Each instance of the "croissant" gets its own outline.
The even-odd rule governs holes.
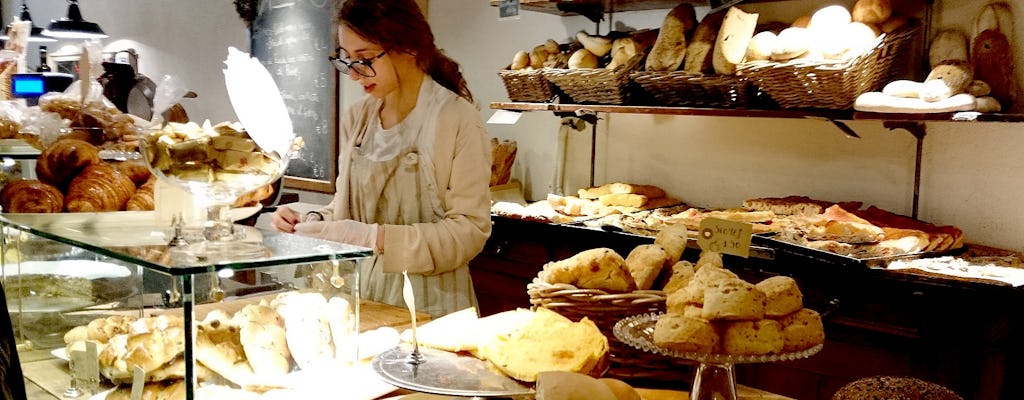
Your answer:
[[[154,190],[156,181],[155,177],[148,180],[138,188],[127,202],[126,210],[131,211],[151,211],[155,209]]]
[[[36,174],[39,180],[61,188],[67,187],[68,182],[86,167],[101,161],[98,148],[90,143],[81,140],[68,138],[62,138],[45,149],[41,152],[36,165]]]
[[[58,213],[62,211],[64,203],[64,195],[55,187],[39,180],[17,179],[6,184],[0,191],[0,206],[3,212],[16,213]]]
[[[152,174],[151,173],[148,167],[137,161],[123,161],[115,164],[119,172],[129,177],[137,187],[141,186],[149,181]]]
[[[92,212],[115,211],[123,210],[127,202],[132,196],[136,189],[134,183],[126,176],[118,171],[114,166],[107,163],[99,163],[88,166],[70,182],[66,197],[65,209],[70,212]]]

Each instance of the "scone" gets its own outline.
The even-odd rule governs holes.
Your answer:
[[[704,291],[702,317],[709,320],[756,320],[764,318],[765,313],[766,297],[764,293],[757,289],[754,285],[739,279],[736,279],[707,287]]]
[[[726,323],[722,327],[721,351],[733,355],[763,355],[782,352],[784,344],[780,322],[768,319],[754,321],[742,321]]]
[[[803,297],[797,284],[793,278],[779,275],[765,279],[755,285],[766,297],[765,315],[769,317],[780,317],[791,313],[803,308]]]
[[[606,359],[609,348],[607,338],[591,320],[584,318],[578,322],[573,322],[567,318],[551,310],[542,307],[535,310],[532,317],[509,333],[500,335],[481,349],[481,354],[505,374],[515,379],[526,382],[535,382],[540,371],[562,371],[591,373]]]
[[[542,271],[538,274],[539,278],[549,283],[562,283],[571,284],[580,288],[599,289],[620,292],[628,292],[636,289],[636,284],[625,264],[624,259],[616,252],[609,248],[596,248],[580,252],[570,258],[545,264]]]
[[[672,265],[671,269],[671,273],[668,280],[663,289],[665,293],[670,294],[683,288],[686,287],[695,274],[693,264],[687,261],[679,261]]]
[[[702,290],[696,286],[688,286],[673,292],[668,295],[666,299],[666,312],[672,314],[684,314],[686,310],[687,306],[695,305],[696,306],[702,306],[703,302],[703,290]]]
[[[668,349],[683,352],[690,352],[709,353],[715,351],[719,343],[719,337],[713,325],[705,319],[673,314],[663,314],[657,320],[652,337],[655,344]]]
[[[647,290],[652,288],[656,279],[660,274],[666,263],[669,257],[664,248],[658,244],[643,244],[635,247],[627,256],[625,260],[625,264],[636,284],[638,290]]]
[[[784,352],[789,352],[803,350],[824,343],[825,336],[822,319],[818,313],[811,309],[804,308],[778,319],[782,327],[783,349]]]

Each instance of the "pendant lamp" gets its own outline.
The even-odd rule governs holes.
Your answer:
[[[29,42],[56,42],[58,39],[42,35],[43,29],[38,27],[33,23],[32,23],[30,35],[28,39]],[[21,8],[21,12],[17,19],[21,21],[33,22],[25,0],[23,2]],[[0,35],[0,40],[9,40],[9,35],[10,25],[4,28],[3,35]]]
[[[68,0],[69,5],[68,8],[67,16],[58,20],[52,20],[48,27],[41,33],[44,35],[64,39],[97,39],[110,37],[105,34],[98,24],[84,20],[80,11],[78,4],[78,0]]]

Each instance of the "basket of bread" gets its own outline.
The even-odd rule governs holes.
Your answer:
[[[645,56],[657,36],[657,30],[639,30],[631,32],[615,31],[605,35],[593,35],[581,30],[576,35],[576,39],[580,46],[571,53],[564,68],[546,68],[542,70],[543,75],[576,103],[607,104],[619,105],[627,103],[631,94],[630,74],[641,66]]]
[[[546,68],[567,68],[569,59],[572,53],[580,47],[579,43],[560,44],[553,39],[548,39],[545,43],[537,45],[531,51],[520,50],[514,54],[512,62],[497,73],[502,79],[510,100],[528,102],[550,102],[556,94],[564,96],[553,83],[549,81],[541,71]]]
[[[664,311],[666,304],[666,285],[673,285],[670,272],[686,262],[679,260],[686,246],[687,240],[685,231],[663,230],[653,243],[636,246],[625,258],[611,248],[597,248],[585,250],[565,259],[547,263],[527,288],[532,306],[550,309],[573,320],[589,319],[594,322],[609,339],[611,365],[608,373],[613,376],[660,379],[677,378],[688,371],[688,364],[641,352],[626,345],[614,337],[612,330],[615,323],[626,316]]]
[[[903,63],[897,62],[909,53],[912,41],[920,27],[905,15],[894,11],[889,1],[859,0],[849,9],[841,5],[830,5],[798,18],[783,29],[755,31],[758,16],[734,7],[727,12],[724,24],[729,24],[732,19],[746,21],[743,31],[736,36],[737,41],[745,44],[743,54],[730,60],[736,62],[737,73],[749,78],[783,108],[850,109],[859,95],[871,91],[876,91],[902,73]]]
[[[643,67],[631,74],[631,79],[642,93],[648,97],[647,101],[658,105],[680,106],[732,107],[748,105],[757,95],[757,90],[745,76],[734,74],[734,69],[721,62],[714,63],[716,55],[721,58],[721,52],[730,45],[721,34],[732,27],[722,25],[725,14],[720,12],[707,15],[698,22],[692,3],[682,3],[669,11],[665,18]]]

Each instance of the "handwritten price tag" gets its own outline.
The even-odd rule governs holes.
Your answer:
[[[752,228],[751,224],[714,218],[703,218],[700,224],[698,239],[698,244],[702,250],[711,251],[748,258],[751,241]]]

